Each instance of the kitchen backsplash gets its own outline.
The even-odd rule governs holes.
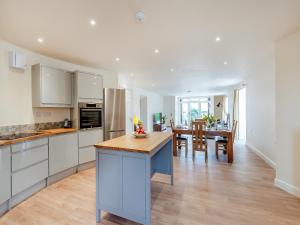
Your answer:
[[[64,121],[60,121],[58,122],[52,122],[42,123],[28,124],[22,125],[4,126],[0,127],[0,134],[4,134],[18,132],[22,132],[32,130],[43,130],[59,128],[63,128],[64,124]]]

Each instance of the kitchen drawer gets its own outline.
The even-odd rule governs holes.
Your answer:
[[[44,161],[39,163],[35,165],[19,171],[15,173],[13,173],[12,178],[12,194],[13,196],[22,191],[41,181],[46,178],[47,178],[48,174],[48,159]]]
[[[11,161],[10,159],[11,155],[10,146],[3,146],[5,147],[0,147],[0,205],[6,201],[11,197]]]
[[[94,145],[97,143],[101,142],[103,139],[103,131],[100,129],[97,129],[93,130],[88,130],[80,131],[79,134],[79,147],[93,146]]]
[[[95,160],[95,156],[96,152],[95,151],[95,147],[91,146],[87,146],[89,147],[84,147],[79,149],[79,164],[85,163],[88,162],[93,161]]]
[[[44,145],[39,147],[38,147],[24,151],[13,153],[12,158],[12,169],[13,173],[15,171],[29,166],[42,161],[46,159],[48,159],[48,145]]]
[[[48,144],[48,138],[41,138],[31,141],[23,142],[12,145],[12,152],[16,152],[24,150],[33,148],[44,145]]]

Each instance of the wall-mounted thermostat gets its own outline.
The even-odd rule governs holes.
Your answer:
[[[23,71],[27,68],[25,55],[24,55],[20,53],[15,51],[11,51],[9,54],[9,64],[10,68],[21,70],[23,70]]]

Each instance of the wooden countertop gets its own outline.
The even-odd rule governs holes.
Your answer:
[[[99,149],[116,150],[134,152],[142,153],[146,153],[148,154],[160,145],[165,143],[172,138],[172,133],[170,132],[152,132],[154,133],[149,133],[149,135],[145,138],[136,138],[132,135],[126,135],[113,139],[94,145],[95,147]]]
[[[72,132],[76,132],[78,130],[74,128],[60,128],[56,129],[53,129],[41,131],[47,133],[49,135],[54,135],[59,134]]]
[[[15,139],[11,140],[0,140],[0,146],[8,145],[17,143],[26,141],[33,140],[39,138],[46,137],[59,134],[72,132],[76,132],[77,130],[78,129],[70,128],[60,128],[56,129],[43,130],[37,131],[41,134],[26,137],[22,138]]]

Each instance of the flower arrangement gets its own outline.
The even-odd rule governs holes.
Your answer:
[[[209,114],[204,116],[203,115],[203,119],[206,121],[207,127],[208,127],[210,128],[214,126],[216,121],[217,121],[216,117],[213,116],[215,115]]]

